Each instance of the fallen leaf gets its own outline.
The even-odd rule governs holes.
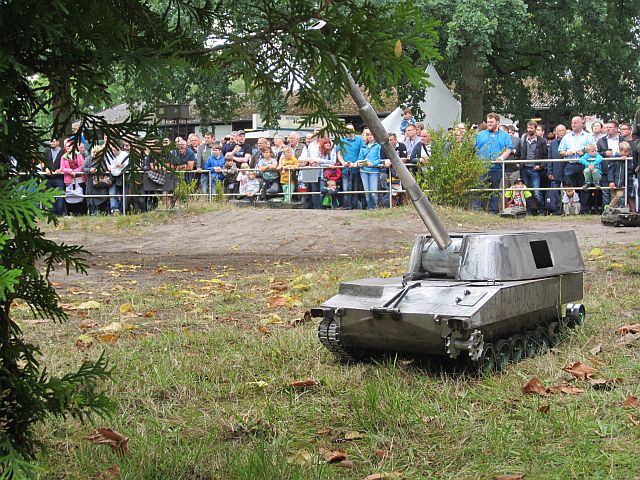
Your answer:
[[[392,277],[392,273],[387,271],[382,271],[384,272],[380,272],[379,276],[381,277],[379,278],[388,278]]]
[[[596,379],[590,378],[589,381],[593,388],[598,389],[609,389],[614,388],[615,384],[619,384],[623,382],[622,378],[611,379],[595,378]]]
[[[119,335],[115,334],[102,334],[95,337],[100,341],[106,343],[116,343],[119,339]]]
[[[366,479],[363,480],[376,480],[393,479],[400,478],[404,475],[400,472],[381,472],[383,473],[378,473],[372,474],[364,478]]]
[[[340,467],[351,469],[355,468],[355,467],[354,463],[350,460],[345,459],[345,460],[340,461],[337,465]]]
[[[271,334],[271,330],[270,330],[264,325],[259,325],[258,330],[261,333],[266,336],[270,336]]]
[[[310,311],[305,311],[305,312],[302,318],[295,319],[289,322],[289,326],[291,327],[295,327],[305,323],[308,323],[312,321],[312,319]]]
[[[287,290],[288,286],[288,282],[279,281],[275,281],[270,283],[269,287],[271,290],[278,291],[282,291]]]
[[[96,327],[100,324],[99,323],[90,321],[83,321],[77,326],[81,329],[91,329]]]
[[[584,390],[573,386],[565,382],[549,387],[548,391],[551,393],[578,394],[584,393]]]
[[[238,248],[240,248],[236,245],[232,245],[231,248],[234,251],[238,251]]]
[[[128,303],[123,303],[125,304],[120,305],[119,310],[121,315],[132,312],[134,311],[134,307],[132,304]]]
[[[523,393],[528,394],[535,394],[543,396],[549,395],[549,391],[547,389],[541,381],[534,377],[523,387]]]
[[[260,380],[259,381],[249,382],[248,381],[247,385],[254,386],[258,388],[264,388],[268,387],[269,384],[267,382]]]
[[[593,247],[589,253],[589,256],[592,257],[598,258],[603,256],[603,252],[601,248],[595,247],[594,249]]]
[[[377,457],[384,460],[385,459],[389,458],[390,454],[391,453],[387,450],[383,449],[376,449],[375,452],[376,457]]]
[[[79,336],[76,340],[75,345],[79,350],[86,350],[90,348],[93,344],[93,339],[94,338],[89,335],[84,335],[84,334]]]
[[[100,309],[101,305],[99,302],[92,300],[78,304],[77,309],[85,310],[94,309]]]
[[[628,414],[628,417],[631,422],[636,426],[640,426],[640,420],[638,417],[631,414]]]
[[[262,319],[261,322],[263,324],[283,324],[285,323],[283,319],[278,315],[274,313],[270,313],[268,317]]]
[[[347,451],[343,450],[338,449],[340,450],[330,450],[325,453],[324,457],[328,464],[329,463],[334,463],[339,462],[346,459],[346,452]]]
[[[639,407],[639,403],[638,398],[639,397],[631,395],[625,400],[624,405],[625,408],[630,408],[634,409]]]
[[[128,443],[129,439],[123,435],[109,428],[98,428],[91,434],[85,436],[84,439],[85,439],[92,443],[101,445],[109,445],[115,453],[121,456],[128,452]]]
[[[143,315],[144,318],[153,318],[155,315],[155,311],[151,310],[148,310],[144,312]]]
[[[270,308],[273,308],[285,306],[286,302],[286,300],[284,296],[280,295],[275,295],[267,298],[268,303]]]
[[[521,480],[525,478],[525,474],[507,474],[505,475],[499,475],[494,477],[494,480]]]
[[[603,344],[599,343],[590,350],[591,355],[595,355],[594,356],[602,352],[602,345]]]
[[[311,462],[312,458],[311,454],[305,450],[301,449],[296,452],[293,456],[287,459],[287,462],[291,464],[304,465]]]
[[[333,429],[328,428],[324,428],[317,431],[316,432],[317,435],[320,435],[325,436],[330,434],[332,430]]]
[[[352,432],[348,432],[344,435],[344,439],[347,440],[353,440],[362,439],[363,437],[364,436],[360,433],[356,431],[350,431]]]
[[[619,328],[615,331],[616,334],[622,336],[622,335],[633,334],[639,334],[640,332],[640,323],[638,324],[626,325]]]
[[[562,369],[564,371],[568,373],[581,380],[585,380],[593,375],[597,370],[587,365],[580,362],[575,362],[569,366]]]
[[[119,466],[115,465],[101,471],[96,474],[96,479],[101,480],[111,480],[116,479],[120,475],[120,471]]]
[[[624,267],[624,264],[615,262],[609,264],[609,268],[614,269],[620,269]]]
[[[308,378],[307,379],[299,381],[295,381],[290,384],[291,387],[297,388],[310,387],[319,385],[319,382]]]
[[[538,412],[542,413],[546,413],[545,414],[550,412],[550,405],[543,405],[538,408]]]
[[[124,328],[123,324],[120,322],[113,322],[99,330],[103,333],[114,333],[121,332]]]

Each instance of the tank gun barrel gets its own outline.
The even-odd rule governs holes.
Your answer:
[[[451,239],[443,224],[431,204],[413,176],[401,160],[393,147],[389,142],[389,137],[373,107],[368,103],[349,72],[345,69],[349,82],[349,91],[359,109],[360,114],[376,140],[387,155],[400,179],[420,217],[440,249],[445,250],[451,243]]]

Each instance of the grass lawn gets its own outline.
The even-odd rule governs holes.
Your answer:
[[[213,479],[362,479],[376,473],[398,474],[381,478],[427,479],[487,479],[507,474],[526,475],[525,479],[640,479],[640,424],[638,407],[624,405],[631,395],[640,397],[640,339],[624,345],[614,330],[640,321],[640,247],[636,244],[606,244],[600,253],[584,250],[586,323],[548,354],[513,365],[500,374],[481,377],[441,370],[436,362],[394,355],[378,362],[340,365],[316,338],[317,319],[302,322],[304,312],[334,294],[341,279],[403,274],[409,250],[381,257],[339,258],[306,264],[253,260],[252,269],[220,265],[200,271],[157,269],[152,282],[139,282],[137,265],[113,265],[108,272],[111,284],[90,279],[84,284],[60,285],[61,300],[71,306],[69,322],[61,325],[31,319],[27,310],[16,310],[27,338],[41,345],[46,366],[53,373],[62,373],[86,359],[96,359],[104,349],[114,368],[111,383],[106,386],[116,406],[113,416],[88,425],[53,420],[38,427],[43,443],[40,478]],[[98,427],[112,428],[129,438],[128,453],[118,457],[108,446],[95,445],[82,438]],[[567,381],[584,390],[582,394],[525,395],[521,388],[534,376],[548,386]],[[594,388],[589,381],[574,380],[562,369],[577,360],[598,369],[595,377],[614,380],[604,388]],[[326,456],[343,449],[347,462],[328,464]],[[469,213],[448,213],[450,222],[468,222]],[[292,387],[292,382],[310,379],[319,383],[313,387]],[[75,308],[89,299],[99,302],[88,309]],[[165,221],[164,214],[156,214],[157,221]],[[392,210],[373,215],[395,215]]]

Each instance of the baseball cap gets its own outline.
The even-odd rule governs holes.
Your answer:
[[[245,131],[243,130],[238,130],[237,133],[237,135],[245,135]]]

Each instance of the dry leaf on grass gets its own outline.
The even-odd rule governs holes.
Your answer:
[[[594,356],[602,352],[602,344],[600,343],[593,347],[590,351],[591,355],[595,355]]]
[[[311,454],[302,448],[301,450],[299,450],[292,456],[287,459],[287,462],[291,464],[304,465],[311,462],[312,458]]]
[[[324,436],[329,435],[332,431],[332,429],[328,428],[324,428],[317,431],[316,432],[317,435],[321,435]]]
[[[271,290],[278,291],[283,291],[287,289],[288,287],[288,283],[283,281],[275,281],[270,283],[269,287]]]
[[[319,382],[308,378],[307,379],[290,383],[290,387],[299,388],[311,387],[319,385]]]
[[[376,449],[375,452],[376,457],[377,457],[383,460],[387,459],[390,455],[390,451],[385,449]]]
[[[635,416],[631,414],[628,414],[629,421],[630,420],[633,424],[634,426],[639,427],[640,427],[640,418],[637,417],[639,416]]]
[[[584,393],[584,390],[573,386],[566,382],[549,387],[548,392],[553,393],[573,394],[575,395],[579,394]]]
[[[155,315],[155,311],[151,310],[147,310],[141,315],[145,318],[153,318]]]
[[[618,339],[616,341],[619,345],[626,346],[630,345],[634,343],[638,340],[640,340],[640,333],[636,334],[630,333],[627,334],[622,336]]]
[[[546,413],[545,414],[550,412],[550,405],[543,405],[538,408],[538,412],[542,413]]]
[[[575,362],[562,370],[572,375],[577,378],[582,380],[586,380],[596,373],[597,370],[587,365],[580,362]]]
[[[347,459],[346,450],[337,449],[339,450],[329,450],[324,453],[324,457],[327,463],[336,463]]]
[[[639,334],[640,332],[640,323],[636,324],[628,325],[626,325],[619,328],[615,331],[616,334],[621,336],[626,335],[630,333],[635,334]]]
[[[547,389],[541,381],[534,377],[523,387],[523,393],[528,394],[535,394],[543,396],[549,395],[549,391]]]
[[[119,466],[115,465],[101,471],[96,474],[96,480],[112,480],[118,478],[120,474]]]
[[[123,455],[128,452],[128,443],[129,439],[123,435],[109,428],[98,428],[91,434],[85,436],[84,439],[85,439],[92,443],[102,445],[109,445],[116,454]]]
[[[284,296],[280,295],[276,295],[272,296],[269,296],[267,300],[270,308],[273,308],[285,306],[286,302],[286,300]]]
[[[84,321],[77,326],[81,329],[85,329],[83,330],[90,329],[97,327],[99,324],[98,322]]]
[[[281,325],[285,323],[284,321],[278,314],[274,313],[270,313],[267,317],[260,320],[260,323],[265,324],[279,324]]]
[[[352,432],[348,432],[344,435],[344,439],[347,440],[354,440],[361,439],[364,437],[363,436],[360,432],[356,431],[350,431]]]
[[[633,395],[629,396],[629,398],[628,396],[623,405],[625,408],[629,408],[634,409],[639,408],[639,404],[638,397]]]
[[[264,325],[259,325],[258,330],[260,333],[266,336],[270,336],[271,334],[271,330],[270,330]]]
[[[259,388],[264,388],[268,387],[269,384],[267,382],[260,380],[259,381],[249,382],[248,381],[247,385],[252,386]]]
[[[90,348],[93,344],[93,339],[94,338],[89,335],[84,334],[79,336],[76,340],[75,345],[79,350],[86,350]]]
[[[613,388],[616,384],[620,384],[624,382],[622,378],[609,379],[599,378],[590,378],[589,381],[592,387],[596,389],[609,389]]]
[[[120,335],[116,334],[100,334],[102,335],[97,335],[96,338],[100,341],[104,343],[116,343],[119,339]]]
[[[364,478],[366,479],[363,480],[376,480],[395,479],[402,478],[403,474],[400,472],[381,472],[383,473],[378,473],[372,474]]]
[[[355,467],[354,463],[350,460],[346,460],[346,459],[337,463],[338,466],[344,468],[352,469],[355,468]]]
[[[92,300],[78,304],[77,309],[84,310],[96,309],[100,309],[101,305],[99,302]]]
[[[499,475],[494,477],[494,480],[521,480],[525,478],[525,474],[507,474],[505,475]]]
[[[128,313],[134,312],[134,307],[132,304],[128,303],[123,303],[125,304],[120,305],[119,310],[121,315],[124,315]]]
[[[310,311],[305,311],[305,312],[302,318],[300,318],[289,321],[288,326],[293,327],[294,327],[298,326],[302,324],[311,322],[312,319]]]

